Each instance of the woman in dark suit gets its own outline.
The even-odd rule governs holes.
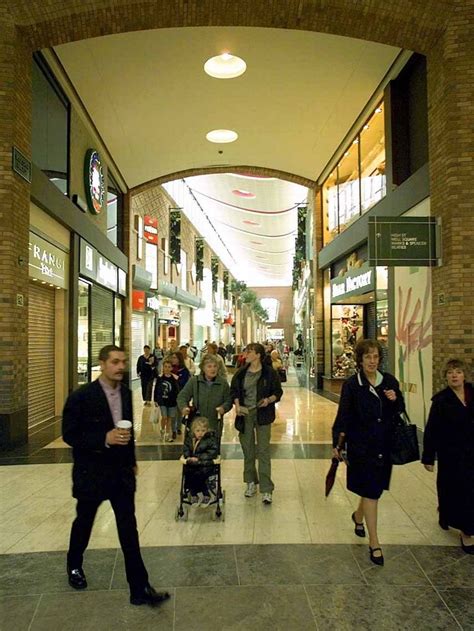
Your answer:
[[[433,398],[427,425],[425,429],[422,462],[428,471],[433,472],[436,456],[438,460],[437,486],[439,506],[439,523],[442,528],[447,530],[450,526],[461,531],[461,547],[467,554],[474,554],[474,389],[472,383],[465,383],[469,373],[466,364],[460,360],[454,359],[448,361],[443,372],[448,387],[437,393]]]
[[[377,340],[363,339],[356,344],[355,353],[358,372],[347,380],[343,386],[338,411],[333,427],[333,437],[334,455],[340,459],[340,452],[346,445],[348,462],[347,473],[347,488],[361,497],[357,510],[352,515],[356,536],[365,537],[364,519],[369,532],[369,549],[371,562],[383,566],[384,560],[377,532],[377,517],[378,501],[384,490],[388,490],[392,467],[390,459],[390,437],[392,420],[397,413],[404,410],[404,401],[397,380],[391,374],[379,372],[378,368],[382,355],[382,347]]]

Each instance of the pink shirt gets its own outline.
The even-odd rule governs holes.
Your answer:
[[[103,381],[101,377],[99,377],[99,382],[106,396],[115,426],[117,426],[118,421],[122,420],[122,409],[121,386],[119,382],[115,388],[114,388],[109,385]]]

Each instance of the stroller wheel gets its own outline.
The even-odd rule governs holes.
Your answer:
[[[185,505],[181,505],[183,506],[178,505],[175,512],[175,521],[187,521],[188,519],[188,507]]]
[[[215,512],[214,511],[211,518],[215,521],[225,521],[225,508],[219,504],[218,505]]]

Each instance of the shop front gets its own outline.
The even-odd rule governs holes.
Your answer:
[[[100,370],[98,356],[100,349],[107,344],[123,345],[123,321],[124,299],[127,294],[127,273],[112,263],[86,241],[80,238],[80,260],[78,286],[78,350],[77,377],[78,385],[94,380],[99,374]]]
[[[50,422],[60,415],[68,387],[68,346],[67,342],[68,320],[69,258],[70,233],[42,211],[32,205],[29,239],[29,274],[28,359],[28,429],[30,430],[42,423]]]
[[[378,340],[384,350],[384,354],[381,367],[386,369],[388,342],[387,267],[371,267],[366,263],[357,260],[356,264],[334,278],[330,278],[330,270],[325,270],[325,345],[325,374],[323,378],[323,390],[339,395],[344,381],[356,371],[356,366],[354,349],[358,340],[364,337]]]

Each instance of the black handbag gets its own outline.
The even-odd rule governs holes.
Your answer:
[[[280,383],[281,381],[282,383],[287,381],[287,376],[286,369],[284,368],[279,368],[278,371],[277,370],[280,379]]]
[[[402,412],[395,416],[392,423],[391,439],[390,444],[390,456],[392,465],[401,465],[420,460],[420,456],[416,425],[412,424],[406,412]]]

